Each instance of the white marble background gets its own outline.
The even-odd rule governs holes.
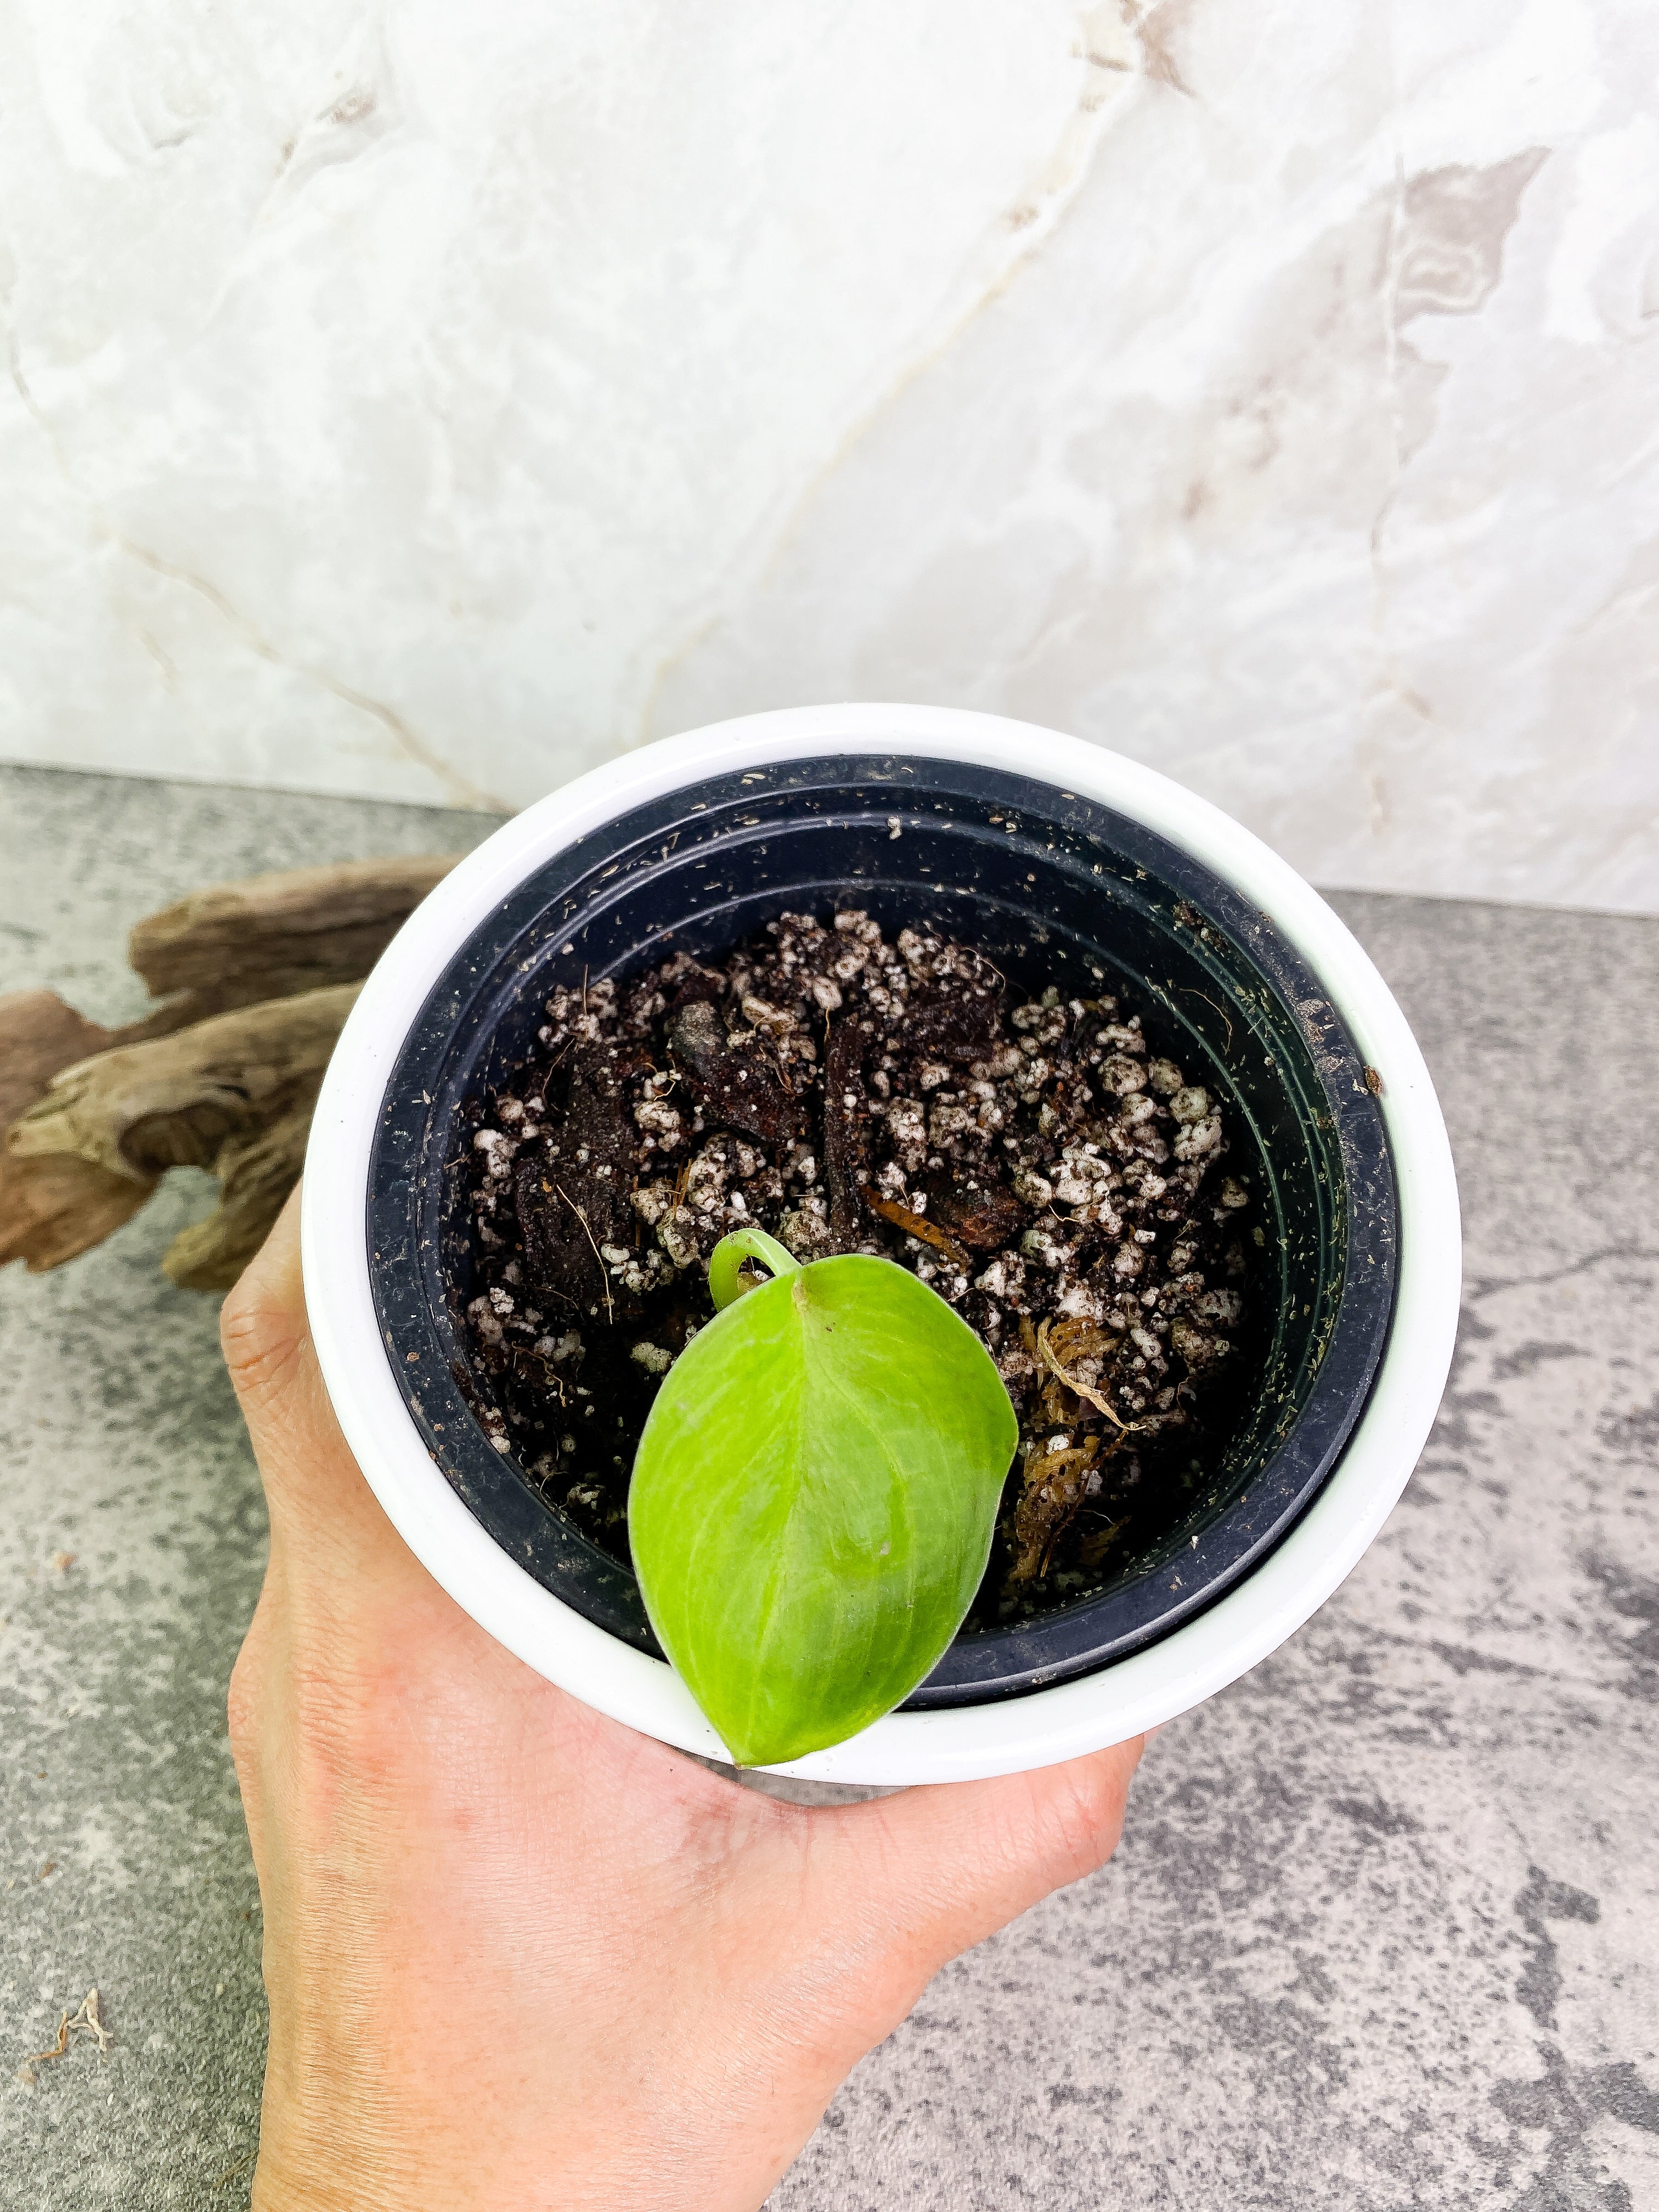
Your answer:
[[[1052,722],[1152,762],[1213,796],[1323,883],[1659,911],[1659,9],[1645,0],[845,0],[809,9],[684,0],[0,0],[0,758],[495,806],[519,804],[613,751],[723,714],[827,696],[939,698]]]

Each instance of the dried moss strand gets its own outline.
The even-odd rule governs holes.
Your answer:
[[[1141,1424],[1124,1421],[1103,1394],[1075,1378],[1064,1366],[1052,1348],[1049,1340],[1050,1324],[1046,1319],[1036,1332],[1036,1342],[1040,1355],[1054,1376],[1068,1389],[1113,1421],[1117,1427],[1127,1433],[1139,1427]]]

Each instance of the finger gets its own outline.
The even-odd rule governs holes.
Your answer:
[[[347,1544],[357,1551],[400,1553],[414,1565],[367,1486],[340,1431],[318,1365],[307,1321],[301,1260],[299,1190],[296,1186],[264,1243],[227,1298],[221,1316],[221,1342],[264,1483],[275,1547],[301,1533],[307,1546]]]
[[[1096,1870],[1110,1856],[1119,1840],[1129,1787],[1144,1746],[1139,1737],[1063,1764],[988,1781],[921,1787],[838,1813],[830,1834],[831,1849],[845,1855],[843,1875],[854,1911],[868,1913],[874,1900],[887,1924],[887,1938],[908,1954],[921,1980],[1054,1891]]]
[[[296,1183],[263,1244],[226,1298],[221,1315],[221,1346],[246,1416],[252,1421],[292,1382],[301,1344],[307,1337],[299,1231],[301,1186]]]

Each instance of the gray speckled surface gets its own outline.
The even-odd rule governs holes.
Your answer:
[[[1147,1758],[1118,1859],[945,1973],[904,2027],[859,2069],[773,2203],[779,2212],[990,2207],[1505,2207],[1505,2212],[1639,2212],[1659,2204],[1659,923],[1348,896],[1338,901],[1401,996],[1441,1085],[1463,1181],[1469,1279],[1460,1356],[1442,1421],[1401,1509],[1340,1595],[1272,1662],[1161,1736]],[[257,1899],[222,1735],[222,1688],[258,1579],[264,1520],[249,1458],[216,1364],[212,1302],[171,1291],[155,1270],[164,1244],[204,1192],[184,1186],[58,1276],[0,1275],[3,1764],[0,1768],[0,2205],[218,2208],[246,2202],[263,2033]],[[333,802],[8,770],[0,778],[2,986],[52,982],[103,1019],[133,1010],[119,940],[136,915],[211,876],[333,855],[471,842],[486,822]],[[95,1981],[118,2041],[105,2060],[83,2044],[26,2087],[14,2071]]]
[[[232,2207],[245,2203],[256,2132],[264,2035],[258,1895],[224,1735],[224,1689],[262,1575],[265,1516],[257,1476],[216,1351],[217,1300],[173,1291],[157,1270],[167,1241],[210,1197],[208,1178],[175,1175],[148,1208],[104,1246],[52,1275],[0,1272],[0,2204],[9,2212],[58,2212],[58,2207]],[[8,769],[0,776],[0,989],[47,984],[105,1022],[131,1018],[145,996],[122,959],[126,929],[141,915],[210,879],[368,853],[461,849],[495,825],[471,815]],[[94,1984],[117,2041],[105,2060],[82,2039],[27,2087],[17,2070]]]

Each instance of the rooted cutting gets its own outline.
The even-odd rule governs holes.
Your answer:
[[[801,1267],[775,1240],[749,1229],[721,1240],[708,1271],[717,1315],[675,1362],[658,1394],[637,1451],[628,1506],[633,1556],[650,1618],[666,1653],[739,1765],[782,1763],[842,1741],[892,1710],[930,1673],[957,1633],[982,1577],[1018,1426],[1006,1392],[981,1343],[943,1300],[905,1269],[869,1254],[836,1255]],[[772,1279],[746,1287],[740,1258],[758,1259]]]
[[[473,1281],[464,1318],[483,1419],[491,1435],[590,1535],[624,1558],[628,1475],[659,1380],[713,1314],[704,1270],[721,1237],[750,1225],[776,1235],[802,1261],[860,1251],[897,1261],[951,1305],[988,1348],[1019,1416],[1019,1446],[972,1627],[1048,1609],[1098,1586],[1185,1510],[1226,1421],[1248,1316],[1255,1229],[1248,1180],[1231,1170],[1221,1107],[1147,1041],[1139,1013],[1094,977],[1086,995],[1051,986],[1024,999],[981,953],[915,928],[890,941],[866,914],[842,911],[830,924],[789,915],[717,963],[680,954],[620,989],[608,981],[554,991],[534,1054],[467,1131]]]

